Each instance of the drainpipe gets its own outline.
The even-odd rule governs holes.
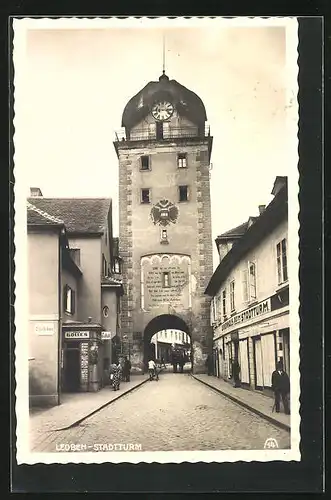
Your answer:
[[[57,384],[58,400],[58,404],[61,404],[62,374],[62,369],[61,365],[62,357],[62,302],[61,298],[62,294],[62,279],[61,275],[62,263],[62,247],[61,243],[62,231],[59,233],[58,248],[58,364]]]

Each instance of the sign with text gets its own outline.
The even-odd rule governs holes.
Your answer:
[[[222,331],[223,331],[235,325],[244,323],[268,313],[271,311],[271,303],[270,298],[264,301],[233,316],[222,324]]]
[[[55,327],[54,323],[39,323],[35,324],[34,328],[37,335],[53,335],[55,332]]]
[[[89,338],[90,331],[66,331],[65,334],[65,338],[68,339],[74,339]]]
[[[101,339],[104,340],[111,340],[115,335],[115,333],[110,331],[102,331],[101,334]]]
[[[143,286],[142,309],[148,309],[168,304],[176,309],[186,309],[190,307],[190,260],[188,256],[154,254],[156,255],[145,257],[141,261]]]
[[[87,383],[88,381],[88,375],[89,355],[89,344],[86,342],[82,342],[80,346],[80,373],[81,383]]]

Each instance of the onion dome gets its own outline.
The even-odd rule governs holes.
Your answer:
[[[125,107],[122,117],[122,126],[129,130],[131,129],[146,117],[150,111],[153,104],[158,101],[163,100],[167,100],[171,102],[177,110],[178,114],[185,117],[193,123],[200,125],[207,121],[206,111],[203,102],[196,94],[179,83],[175,80],[170,80],[168,76],[163,72],[158,81],[151,81],[140,91],[133,97],[129,101]]]

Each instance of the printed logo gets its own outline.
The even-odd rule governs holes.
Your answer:
[[[274,438],[269,438],[265,441],[264,448],[267,449],[277,449],[278,447],[278,443],[276,439]]]

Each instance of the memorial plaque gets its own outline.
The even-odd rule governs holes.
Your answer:
[[[143,272],[144,296],[144,307],[148,309],[154,307],[162,306],[164,304],[168,304],[177,309],[184,309],[189,307],[190,299],[190,262],[188,257],[174,256],[163,258],[160,256],[158,260],[152,257],[148,258],[143,258],[142,262]]]

